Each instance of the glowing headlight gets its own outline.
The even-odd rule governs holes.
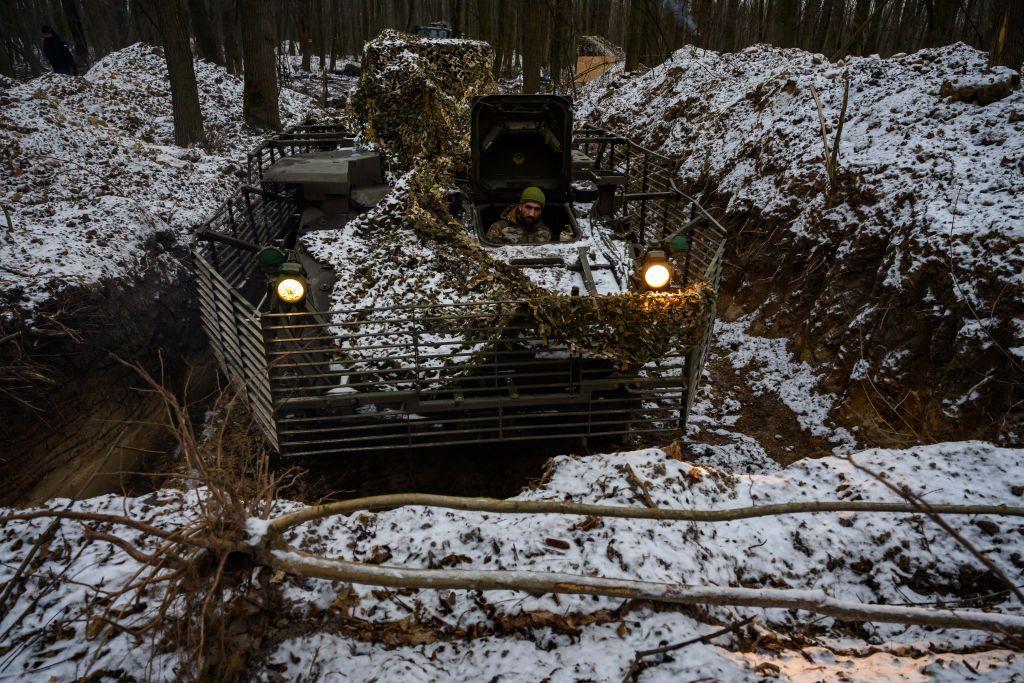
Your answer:
[[[659,250],[651,250],[646,254],[640,267],[640,278],[644,286],[650,290],[661,290],[669,284],[672,274],[671,266],[664,252]]]
[[[647,266],[643,271],[643,279],[646,286],[651,289],[660,289],[666,286],[670,279],[670,273],[669,269],[666,265],[659,263],[654,263]]]
[[[294,277],[284,277],[277,282],[276,289],[277,296],[285,303],[293,304],[301,302],[305,295],[306,291],[305,283],[301,279]]]

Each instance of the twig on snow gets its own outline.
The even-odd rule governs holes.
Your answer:
[[[1015,595],[1022,605],[1024,605],[1024,592],[989,558],[982,553],[959,532],[946,522],[935,510],[935,506],[930,505],[907,487],[895,485],[882,475],[856,462],[851,455],[846,458],[854,467],[875,479],[892,491],[917,507],[921,513],[925,514],[995,575],[1006,588]]]
[[[640,669],[642,658],[668,653],[698,643],[707,643],[716,638],[737,631],[756,620],[756,616],[751,616],[714,632],[686,640],[681,642],[647,650],[636,650],[633,661],[622,682],[627,683],[634,680]]]
[[[649,490],[650,484],[639,477],[632,465],[627,463],[626,466],[626,472],[630,480],[641,493],[645,505],[649,508],[657,508],[650,495]]]

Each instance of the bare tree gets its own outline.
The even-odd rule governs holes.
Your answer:
[[[90,62],[88,46],[85,33],[80,15],[75,0],[61,0],[61,4],[65,18],[67,22],[73,42],[74,56],[80,71],[84,71]]]
[[[643,50],[647,43],[646,36],[646,28],[648,8],[648,0],[630,0],[628,19],[628,28],[626,36],[626,54],[625,71],[634,71],[638,69],[642,60]]]
[[[203,136],[203,124],[192,54],[190,49],[188,32],[181,0],[158,0],[152,4],[156,12],[162,38],[169,77],[173,111],[175,143],[181,146],[189,146],[201,140]]]
[[[188,0],[188,7],[199,56],[213,63],[224,64],[223,54],[215,32],[205,0]]]
[[[537,18],[541,16],[542,6],[539,0],[519,0],[519,30],[522,47],[523,93],[537,93],[540,89],[540,72],[542,64],[544,47],[543,38]]]
[[[244,59],[243,115],[246,123],[257,128],[279,130],[281,126],[278,105],[279,94],[275,61],[275,40],[271,22],[271,10],[269,0],[243,0],[242,42]]]
[[[242,74],[242,56],[238,26],[239,13],[238,12],[239,0],[226,0],[221,9],[221,19],[224,53],[224,63],[228,72],[232,74]]]

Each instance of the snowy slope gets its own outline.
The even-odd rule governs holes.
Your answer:
[[[1020,396],[1004,391],[1007,381],[1018,387],[1024,368],[1024,98],[1017,73],[1003,67],[987,68],[985,54],[962,44],[891,57],[852,57],[839,64],[800,50],[757,45],[731,55],[685,47],[661,65],[642,74],[623,75],[620,69],[587,85],[577,107],[582,116],[625,133],[679,160],[682,184],[716,205],[735,229],[727,279],[735,274],[736,299],[749,311],[763,303],[762,321],[777,331],[807,335],[835,368],[837,382],[861,382],[898,403],[912,387],[925,402],[931,393],[942,411],[922,405],[909,409],[927,417],[919,432],[940,431],[962,416],[979,429],[994,420],[990,433],[1015,444],[1021,438],[1013,417],[999,422]],[[826,203],[826,178],[820,125],[811,86],[820,93],[830,144],[834,142],[847,72],[850,79],[849,104],[838,153],[839,181],[831,204]],[[964,99],[964,85],[991,87],[993,101]]]
[[[742,615],[758,615],[760,633],[782,628],[802,643],[803,654],[775,645],[743,646],[731,637],[695,647],[645,672],[643,680],[671,680],[700,673],[719,679],[754,679],[765,661],[791,680],[845,673],[854,681],[931,671],[954,679],[966,670],[963,655],[915,657],[922,652],[971,649],[967,665],[987,671],[980,680],[1003,680],[1024,665],[985,634],[883,625],[858,629],[789,611],[710,608],[702,612],[656,610],[608,598],[531,596],[507,592],[388,591],[316,580],[284,579],[285,623],[324,624],[297,636],[286,629],[269,653],[261,677],[267,680],[322,679],[486,679],[499,674],[510,680],[622,679],[635,651],[703,634]],[[500,515],[411,507],[310,523],[295,530],[291,540],[299,547],[335,556],[415,567],[518,568],[709,585],[814,588],[843,599],[900,604],[950,600],[992,592],[987,583],[977,580],[976,563],[961,547],[924,519],[880,514],[816,514],[705,524],[610,519],[584,525],[579,518],[544,515]],[[650,495],[660,508],[722,508],[798,500],[843,499],[894,500],[889,491],[840,457],[801,461],[783,471],[743,475],[710,466],[696,468],[655,449],[618,454],[556,458],[544,483],[518,497],[642,506],[641,497],[625,472],[628,464],[650,485]],[[77,523],[64,522],[37,579],[0,626],[11,649],[0,662],[8,675],[40,670],[64,680],[99,668],[142,676],[151,655],[156,658],[146,677],[173,678],[174,658],[122,633],[98,648],[84,637],[90,620],[77,618],[98,586],[111,591],[139,568],[135,560],[103,543],[84,543]],[[926,494],[929,502],[1019,503],[1018,487],[1024,486],[1023,452],[969,441],[898,451],[876,449],[855,454],[856,461]],[[167,490],[139,498],[102,497],[73,504],[74,509],[126,513],[168,527],[182,526],[195,512],[195,494]],[[954,525],[1016,581],[1021,580],[1019,524],[1004,519],[954,518]],[[7,524],[0,539],[0,581],[10,577],[23,551],[47,524],[45,520]],[[391,646],[368,643],[353,635],[373,627],[393,629]],[[988,608],[1020,614],[1021,607],[998,593],[979,602]]]
[[[218,66],[199,60],[194,63],[208,142],[190,150],[173,145],[173,123],[165,61],[159,49],[139,43],[105,56],[80,79],[47,74],[26,83],[0,82],[0,202],[10,211],[13,228],[0,230],[0,285],[5,303],[31,309],[65,287],[88,284],[146,267],[144,244],[156,234],[167,232],[171,242],[184,243],[190,227],[207,217],[239,181],[238,167],[248,150],[258,144],[260,133],[242,129],[242,80]],[[281,93],[282,122],[297,123],[311,107],[309,99],[290,90]]]
[[[688,183],[697,184],[709,177],[715,189],[732,197],[729,211],[751,210],[795,219],[794,234],[831,241],[840,227],[855,222],[862,233],[880,234],[895,225],[915,228],[911,234],[890,236],[895,241],[907,240],[908,259],[891,263],[885,284],[900,287],[929,259],[943,258],[951,248],[965,272],[964,297],[979,297],[969,277],[977,271],[991,271],[1010,287],[1024,287],[1024,208],[1018,196],[1024,185],[1024,94],[1018,85],[1007,97],[985,106],[942,98],[939,93],[944,83],[961,81],[966,74],[991,82],[1011,80],[1017,75],[1007,67],[986,68],[986,54],[959,44],[889,59],[853,57],[837,65],[809,52],[758,45],[730,55],[688,47],[643,76],[621,81],[605,78],[595,82],[579,104],[579,115],[609,122],[637,134],[645,143],[683,160],[678,174]],[[819,187],[823,170],[820,128],[810,86],[819,90],[831,141],[841,105],[844,73],[851,75],[850,100],[839,152],[840,165],[855,178],[860,196],[829,210]],[[838,259],[853,247],[852,242],[838,243]]]

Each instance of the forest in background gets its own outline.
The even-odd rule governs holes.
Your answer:
[[[34,77],[49,68],[41,54],[40,26],[52,24],[74,51],[79,68],[136,41],[162,45],[160,15],[169,4],[173,13],[181,16],[196,55],[242,73],[242,36],[248,16],[268,14],[270,31],[279,45],[288,40],[307,70],[316,56],[333,68],[339,58],[358,54],[363,43],[386,27],[410,31],[416,26],[441,20],[467,36],[487,40],[495,49],[495,71],[506,76],[525,73],[524,91],[540,90],[539,72],[554,74],[555,87],[575,64],[578,35],[599,35],[624,48],[627,70],[656,65],[685,44],[721,51],[733,51],[762,41],[783,47],[798,47],[836,59],[851,54],[891,54],[962,41],[991,53],[993,62],[1019,68],[1024,60],[1024,3],[1019,0],[295,0],[276,2],[259,0],[7,0],[0,5],[0,74],[20,78]]]

